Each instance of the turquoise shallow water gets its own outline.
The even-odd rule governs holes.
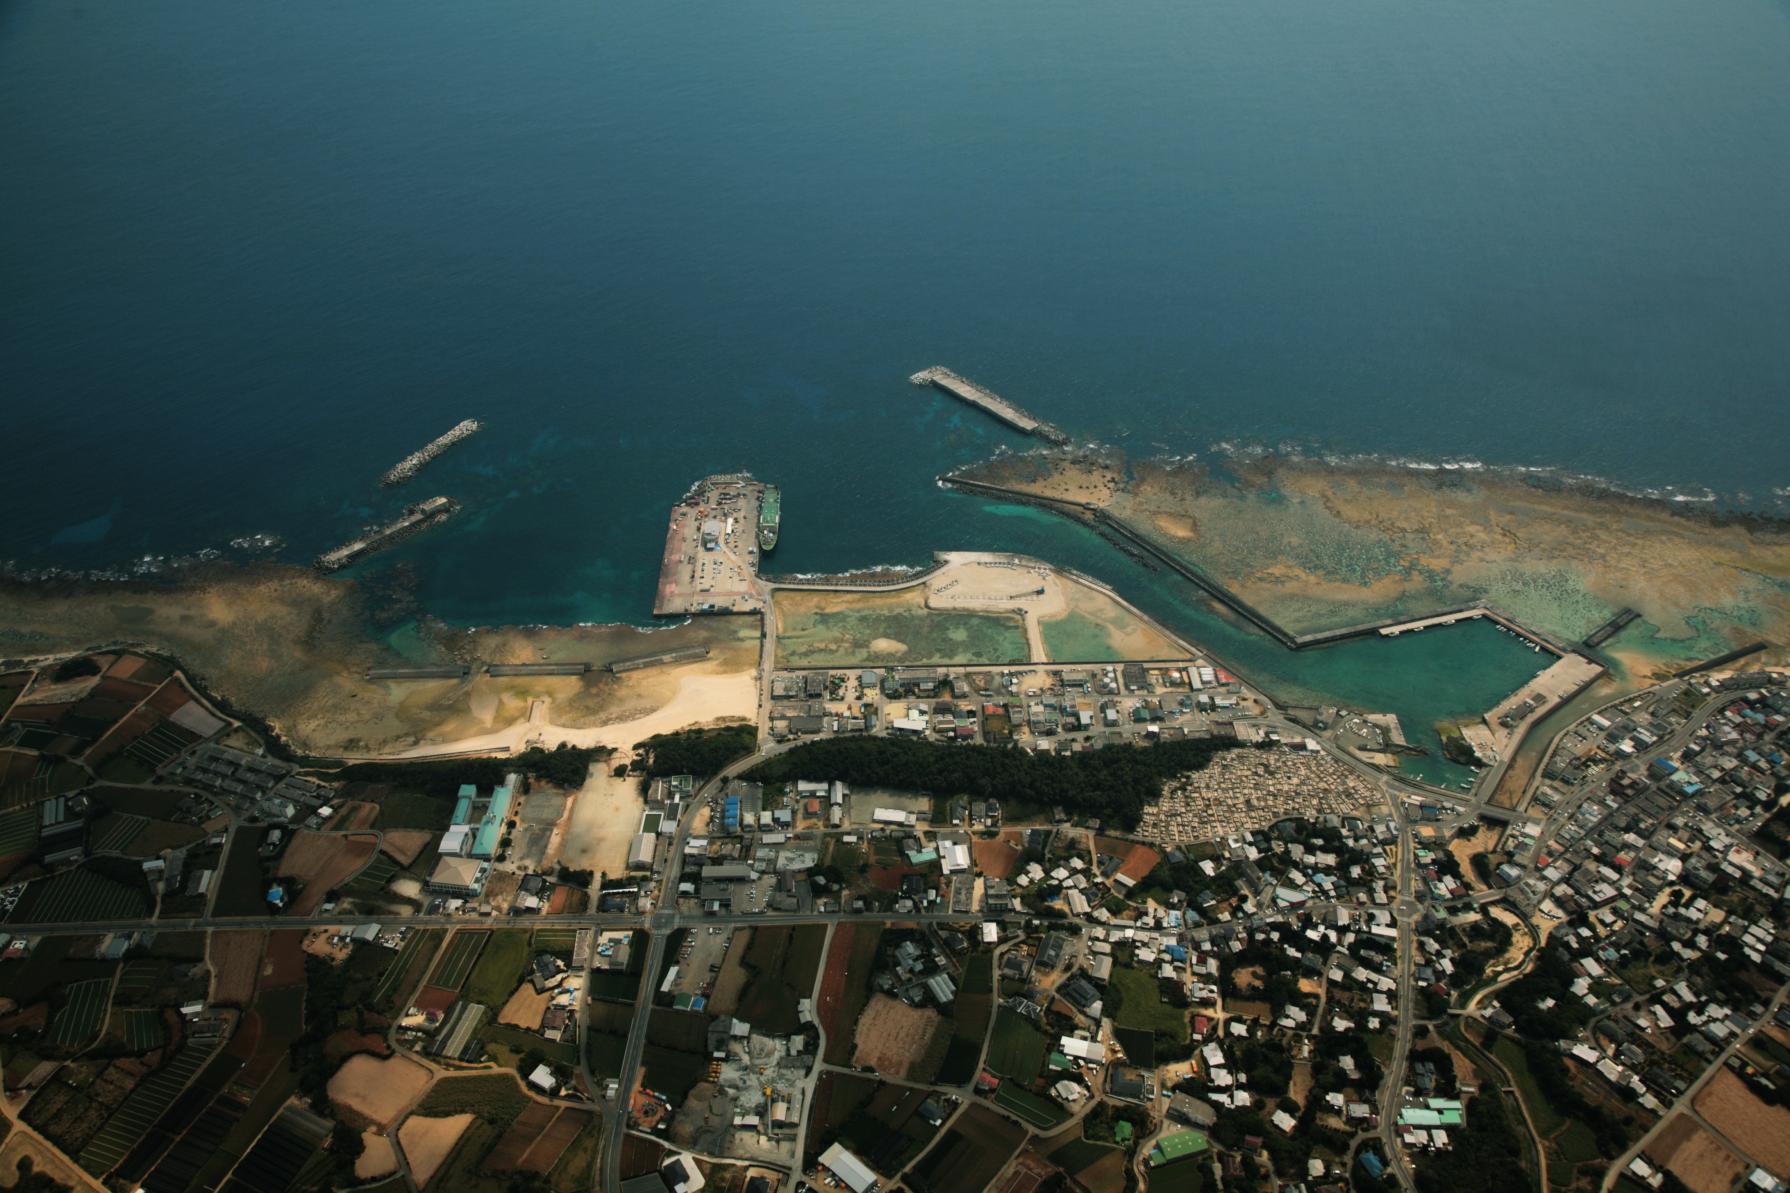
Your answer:
[[[905,382],[917,367],[946,362],[1076,433],[1142,451],[1196,451],[1223,440],[1575,468],[1641,487],[1674,484],[1763,497],[1784,479],[1773,455],[1732,446],[1789,440],[1790,280],[1790,12],[1781,1],[1588,0],[1136,3],[1119,10],[1058,0],[848,5],[782,0],[750,5],[416,2],[255,6],[209,0],[106,6],[21,0],[0,12],[0,404],[0,559],[88,568],[273,530],[301,560],[417,494],[452,492],[469,514],[411,546],[426,606],[455,622],[640,620],[648,610],[665,509],[697,475],[745,467],[786,489],[781,568],[818,571],[924,559],[935,547],[1026,549],[1111,579],[1174,625],[1292,687],[1416,701],[1416,673],[1434,671],[1433,707],[1474,701],[1521,669],[1493,643],[1339,651],[1288,662],[1079,531],[937,490],[939,471],[1021,440]],[[405,452],[467,415],[490,429],[428,468],[410,493],[379,490],[374,478]],[[1391,678],[1384,660],[1406,649],[1440,654]]]

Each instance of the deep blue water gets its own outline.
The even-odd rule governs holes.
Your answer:
[[[431,609],[458,622],[642,619],[648,610],[665,508],[699,474],[744,467],[785,487],[784,570],[923,561],[933,547],[1025,548],[1134,587],[1136,568],[1082,533],[936,490],[937,472],[1020,439],[905,382],[915,368],[946,362],[1082,436],[1178,453],[1226,440],[1567,467],[1624,481],[1762,495],[1786,482],[1777,446],[1790,441],[1790,5],[1784,0],[1362,0],[1145,0],[1117,7],[1056,0],[880,3],[312,2],[17,0],[0,8],[0,550],[25,565],[92,566],[274,530],[301,560],[413,496],[452,492],[470,514],[409,547]],[[397,493],[375,484],[395,459],[467,415],[489,427]],[[1186,593],[1149,580],[1143,601],[1192,631],[1222,633]]]

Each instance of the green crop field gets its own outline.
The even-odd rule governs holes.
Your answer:
[[[462,993],[469,1000],[496,1009],[502,1006],[521,981],[525,967],[531,954],[528,931],[521,929],[504,929],[492,933],[469,977],[465,981]]]
[[[98,1031],[107,1011],[111,981],[106,978],[93,978],[69,984],[65,990],[66,1001],[56,1012],[50,1024],[48,1039],[53,1046],[66,1049],[78,1048],[91,1040]]]
[[[63,871],[29,884],[7,920],[12,923],[53,923],[141,918],[149,914],[151,906],[147,890],[139,876],[133,884],[86,867]]]
[[[166,1031],[159,1012],[152,1009],[121,1009],[116,1012],[119,1022],[119,1029],[127,1049],[135,1053],[147,1052],[166,1043]]]
[[[532,947],[540,952],[561,953],[569,953],[574,949],[578,930],[570,927],[540,928],[534,930],[532,937]]]
[[[381,852],[376,854],[358,874],[344,886],[343,891],[350,896],[368,897],[379,894],[400,871],[399,863]]]
[[[412,969],[433,955],[444,934],[442,929],[413,929],[406,937],[374,989],[373,998],[375,1007],[384,1007],[405,994],[404,983],[407,975],[411,975],[413,981],[420,976],[411,974]]]
[[[1001,1006],[996,1011],[986,1059],[987,1067],[995,1073],[1025,1082],[1033,1081],[1042,1071],[1049,1041],[1029,1020],[1007,1007]]]
[[[431,985],[457,990],[464,986],[472,972],[491,933],[484,929],[462,929],[455,932],[448,942],[430,978]]]
[[[1119,1005],[1112,1018],[1119,1027],[1141,1030],[1182,1043],[1188,1040],[1187,1011],[1162,1002],[1159,980],[1151,973],[1129,966],[1114,966],[1108,987],[1119,995]]]
[[[175,1097],[212,1056],[215,1045],[188,1043],[166,1064],[141,1082],[136,1087],[81,1151],[77,1159],[82,1167],[96,1176],[104,1174],[119,1163],[166,1110]]]
[[[1066,1116],[1064,1111],[1054,1103],[1020,1088],[1010,1081],[1004,1081],[996,1091],[993,1099],[996,1104],[1009,1111],[1022,1121],[1039,1128],[1048,1129],[1060,1124]]]
[[[123,963],[115,992],[116,1000],[128,1002],[146,997],[160,985],[164,974],[165,963],[152,958],[136,958]]]
[[[18,857],[30,853],[38,842],[40,816],[38,808],[33,804],[0,812],[0,858]]]

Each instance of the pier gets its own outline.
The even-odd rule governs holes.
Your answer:
[[[673,649],[652,654],[612,661],[607,668],[613,674],[618,675],[637,670],[658,666],[697,661],[707,658],[711,650],[705,646]]]
[[[1624,608],[1585,638],[1582,645],[1587,648],[1595,648],[1601,645],[1640,616],[1637,610],[1630,608]]]
[[[910,382],[918,386],[935,388],[985,412],[1014,429],[1057,445],[1067,444],[1069,437],[1053,426],[1037,418],[1008,400],[942,366],[933,366],[910,376]]]
[[[370,668],[367,673],[367,679],[372,681],[430,680],[435,679],[466,679],[470,674],[470,666],[456,665],[379,668]]]
[[[372,529],[342,545],[319,556],[313,565],[323,572],[335,571],[352,563],[366,555],[391,546],[446,519],[459,509],[458,504],[446,496],[436,496],[408,506],[398,518],[387,524]]]
[[[450,447],[481,430],[480,421],[467,418],[417,451],[407,456],[382,476],[381,483],[387,486],[398,485],[412,478],[424,466]]]
[[[671,511],[653,611],[659,617],[706,613],[752,613],[765,609],[765,590],[757,574],[760,560],[759,518],[766,486],[743,474],[710,476],[697,483]]]

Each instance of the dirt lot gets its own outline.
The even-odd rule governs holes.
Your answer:
[[[394,1146],[388,1136],[367,1130],[362,1135],[364,1151],[356,1160],[354,1170],[356,1178],[363,1181],[371,1180],[394,1173],[398,1168]]]
[[[433,1078],[429,1070],[413,1061],[400,1057],[380,1059],[367,1055],[357,1055],[346,1061],[327,1084],[330,1098],[388,1129],[407,1108],[426,1091]]]
[[[1751,1093],[1737,1076],[1723,1067],[1694,1099],[1695,1108],[1708,1124],[1742,1146],[1756,1161],[1773,1172],[1790,1172],[1790,1110],[1767,1105]]]
[[[1140,881],[1153,870],[1163,857],[1161,853],[1145,844],[1106,837],[1096,837],[1095,842],[1099,852],[1122,859],[1118,873],[1136,882]]]
[[[211,931],[207,946],[207,962],[213,973],[210,1002],[246,1008],[253,995],[265,940],[265,932],[258,930]]]
[[[553,992],[549,990],[537,994],[531,982],[523,982],[510,996],[499,1011],[497,1018],[498,1023],[520,1027],[531,1031],[538,1030],[546,1008],[551,1000]]]
[[[302,883],[302,888],[290,903],[289,914],[296,916],[311,915],[333,887],[339,887],[362,868],[375,852],[378,839],[372,835],[338,835],[301,830],[296,834],[280,859],[277,872],[280,876],[294,878]]]
[[[560,852],[560,863],[574,869],[588,869],[598,873],[619,874],[625,871],[630,843],[639,826],[644,804],[637,778],[613,778],[612,767],[631,757],[631,750],[618,754],[605,765],[593,766],[585,784],[575,795],[568,827]]]
[[[1726,1193],[1744,1170],[1744,1165],[1717,1139],[1682,1112],[1668,1123],[1647,1150],[1661,1166],[1672,1172],[1694,1193]]]
[[[21,1159],[29,1159],[34,1172],[47,1175],[74,1189],[86,1190],[99,1188],[82,1171],[22,1131],[13,1130],[0,1148],[0,1187],[11,1188],[16,1186]]]
[[[412,1115],[405,1120],[397,1136],[408,1162],[416,1187],[424,1187],[451,1152],[461,1135],[474,1119],[474,1115],[466,1113],[443,1117],[428,1117]]]
[[[913,1008],[900,1000],[878,993],[870,999],[859,1019],[855,1035],[852,1065],[859,1067],[868,1067],[885,1076],[905,1079],[909,1065],[927,1053],[929,1043],[942,1022],[941,1015],[929,1008]]]
[[[429,844],[434,834],[426,829],[393,829],[384,831],[381,847],[382,851],[403,866],[410,866]]]
[[[1018,830],[1002,832],[996,840],[972,839],[972,851],[977,871],[986,877],[1006,880],[1010,878],[1019,858],[1022,835]]]

